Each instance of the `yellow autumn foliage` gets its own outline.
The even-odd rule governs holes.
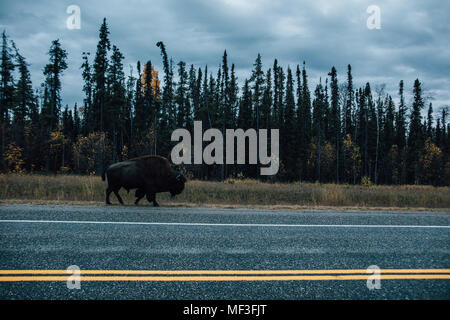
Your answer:
[[[423,156],[423,179],[425,183],[429,183],[433,182],[438,181],[441,174],[442,174],[441,170],[442,156],[442,150],[433,143],[429,137],[425,142],[425,146]]]
[[[158,72],[154,69],[153,64],[151,68],[152,77],[152,81],[151,86],[153,89],[153,94],[156,95],[158,94],[160,85],[160,81],[158,79]],[[147,85],[146,81],[147,71],[147,65],[145,65],[144,68],[143,72],[141,75],[141,80],[143,91],[144,92],[146,91]]]
[[[18,146],[13,142],[9,144],[8,144],[5,151],[5,159],[9,169],[8,171],[11,173],[16,173],[21,174],[25,173],[24,166],[24,162],[22,156],[23,148],[22,148]]]

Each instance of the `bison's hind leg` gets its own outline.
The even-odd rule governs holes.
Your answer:
[[[135,196],[137,199],[135,201],[135,205],[138,205],[138,203],[145,195],[145,191],[141,189],[137,189],[135,192]]]
[[[106,204],[110,205],[111,204],[110,199],[110,195],[113,190],[108,185],[106,192]]]

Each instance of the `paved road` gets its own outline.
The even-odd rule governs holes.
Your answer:
[[[117,206],[50,206],[4,205],[0,207],[0,271],[0,281],[0,299],[268,299],[450,299],[450,213],[297,211],[227,210]],[[65,270],[72,265],[80,266],[82,277],[81,288],[68,290]],[[381,269],[380,289],[368,290],[366,269],[374,264]],[[33,281],[43,277],[55,277],[50,281]],[[25,276],[24,281],[9,281],[17,276]],[[154,270],[143,274],[135,270]],[[424,269],[447,269],[436,272]],[[390,275],[385,275],[385,269],[391,269]],[[28,270],[41,270],[36,275]],[[96,270],[89,274],[84,270]],[[174,270],[185,271],[174,274]]]

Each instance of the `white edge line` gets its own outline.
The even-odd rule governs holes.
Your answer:
[[[90,221],[48,220],[0,220],[0,223],[51,223],[74,224],[107,224],[130,225],[158,225],[191,226],[216,226],[239,227],[291,227],[308,228],[312,227],[337,228],[446,228],[450,228],[450,226],[444,225],[341,225],[305,224],[236,224],[204,223],[192,223],[170,222],[132,222],[98,221]]]

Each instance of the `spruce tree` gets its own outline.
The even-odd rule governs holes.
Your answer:
[[[130,65],[130,72],[127,78],[126,89],[126,103],[124,115],[125,118],[123,120],[125,124],[124,137],[124,145],[126,145],[129,150],[134,140],[134,130],[133,126],[134,122],[134,110],[136,78],[133,75],[133,70]]]
[[[422,119],[421,111],[424,106],[422,95],[422,91],[421,84],[417,78],[414,83],[413,95],[414,95],[411,113],[410,116],[409,131],[407,145],[408,143],[407,172],[408,183],[417,183],[420,176],[421,171],[420,166],[419,159],[424,146]]]
[[[376,107],[374,102],[370,84],[367,82],[364,91],[365,98],[367,103],[367,116],[366,129],[367,131],[365,137],[366,137],[365,146],[365,156],[366,176],[370,178],[373,181],[375,181],[375,165],[376,159],[377,137],[377,120]]]
[[[357,96],[358,106],[358,130],[357,128],[358,135],[357,137],[358,145],[361,151],[362,160],[361,173],[361,177],[367,177],[369,174],[369,167],[368,160],[369,162],[368,153],[368,118],[369,120],[368,111],[368,102],[367,91],[359,88]]]
[[[326,100],[324,90],[321,81],[316,87],[314,94],[314,99],[312,105],[313,110],[312,119],[312,134],[316,149],[315,162],[316,175],[313,179],[316,181],[320,182],[322,181],[321,170],[321,164],[322,148],[324,137],[324,117],[326,105]]]
[[[276,122],[277,120],[277,128],[281,129],[284,123],[285,113],[284,97],[285,87],[285,81],[286,77],[282,67],[280,65],[278,68],[278,77],[277,75],[278,83],[278,95],[276,99],[278,100],[277,103],[278,112]],[[281,155],[281,150],[280,153]]]
[[[305,117],[304,110],[302,104],[302,93],[301,72],[300,67],[298,64],[296,67],[296,84],[297,82],[296,93],[297,98],[296,105],[296,136],[295,140],[296,142],[295,147],[297,151],[296,160],[296,167],[295,169],[297,177],[301,182],[304,178],[303,171],[304,171],[303,162],[305,155],[304,151],[306,146],[305,145],[304,137],[306,133],[305,130],[306,129],[303,124],[304,118]]]
[[[262,67],[261,55],[258,52],[258,55],[253,66],[252,74],[250,80],[253,84],[252,85],[252,89],[253,105],[255,113],[255,126],[257,131],[259,130],[260,122],[260,115],[261,111],[263,94],[264,90],[264,73]]]
[[[235,66],[236,65],[232,64],[231,71],[230,79],[229,98],[230,109],[231,115],[231,119],[230,128],[235,127],[236,125],[237,114],[238,106],[238,95],[239,91],[238,80],[235,74]],[[268,81],[270,82],[270,78]]]
[[[94,130],[103,132],[105,129],[105,125],[106,103],[108,98],[107,83],[108,59],[108,53],[111,47],[108,27],[106,23],[106,18],[104,18],[99,33],[99,41],[97,45],[97,50],[93,67],[94,72],[93,79],[94,83],[93,106],[93,113],[95,121],[94,126]],[[101,165],[102,161],[99,162]]]
[[[252,93],[249,86],[249,80],[246,79],[244,83],[243,92],[240,103],[238,120],[238,124],[239,128],[241,128],[245,130],[252,127]]]
[[[25,145],[24,152],[25,150],[25,161],[27,169],[30,172],[41,168],[41,159],[43,159],[41,147],[43,143],[42,134],[40,123],[40,119],[39,111],[40,107],[39,102],[39,90],[36,89],[34,95],[34,102],[29,105],[28,116],[29,120],[26,126]]]
[[[218,101],[218,96],[219,96],[218,92],[219,90],[218,85],[211,72],[209,76],[208,93],[208,121],[211,128],[216,128],[216,121],[218,113],[217,111]]]
[[[450,131],[449,126],[450,124],[447,124],[448,106],[446,106],[442,108],[441,117],[442,130],[441,132],[442,138],[441,142],[442,148],[446,154],[446,156],[448,156],[450,152]]]
[[[200,68],[196,71],[193,64],[192,63],[189,72],[189,90],[188,97],[192,110],[193,120],[196,120],[199,112],[200,104],[200,95],[202,76],[202,72]]]
[[[144,112],[142,120],[144,124],[144,128],[147,129],[151,127],[156,125],[155,121],[156,111],[154,88],[152,86],[154,81],[153,76],[152,70],[153,68],[150,59],[145,65],[143,74],[142,79],[144,81],[143,92],[143,106]]]
[[[84,82],[83,89],[85,96],[83,101],[84,105],[83,109],[82,132],[86,136],[94,130],[94,111],[92,105],[93,81],[93,77],[90,63],[89,62],[89,58],[90,52],[83,52],[82,56],[83,62],[80,68],[82,69],[82,77]]]
[[[15,86],[14,97],[13,121],[14,131],[14,139],[17,145],[23,147],[24,145],[25,121],[35,103],[35,98],[32,86],[31,77],[26,60],[19,52],[13,42],[13,47],[15,50],[16,64],[18,68],[19,78]]]
[[[212,126],[211,119],[209,113],[209,106],[210,96],[208,82],[208,68],[209,67],[205,66],[204,73],[202,88],[201,95],[201,104],[197,118],[197,119],[202,121],[203,126],[210,128],[212,128]]]
[[[74,110],[73,115],[73,123],[74,123],[72,139],[75,142],[78,138],[78,136],[81,132],[81,121],[78,110],[77,103],[75,103],[73,110]]]
[[[238,122],[238,127],[244,130],[244,131],[252,127],[253,120],[252,107],[253,100],[252,93],[249,83],[249,79],[245,79],[242,96],[241,96],[239,109]],[[251,165],[248,165],[248,144],[246,141],[245,151],[246,157],[245,161],[246,165],[238,165],[237,169],[247,177],[251,177],[254,173]]]
[[[169,60],[164,43],[160,41],[156,44],[160,49],[163,62],[164,74],[164,83],[162,95],[161,110],[162,119],[161,120],[161,127],[160,134],[162,143],[160,147],[161,151],[160,154],[165,155],[170,153],[170,137],[171,133],[176,127],[176,113],[174,108],[173,99],[174,94],[173,81],[173,75],[172,60]]]
[[[70,110],[69,109],[68,105],[66,104],[65,108],[62,113],[62,131],[63,135],[67,138],[71,138],[73,135],[73,131],[74,127],[72,111]]]
[[[47,64],[44,69],[45,82],[45,86],[48,91],[48,99],[43,107],[42,113],[44,117],[44,125],[47,129],[48,135],[55,129],[57,128],[61,105],[61,77],[64,70],[68,68],[66,63],[67,55],[66,50],[62,49],[59,39],[52,41],[50,49],[48,53],[50,57],[50,63]]]
[[[146,128],[146,113],[144,101],[144,96],[142,88],[142,82],[141,65],[139,60],[137,63],[137,71],[138,75],[135,83],[136,87],[134,92],[135,96],[134,103],[135,101],[134,112],[133,129],[135,137],[139,140],[142,139],[142,135],[143,135]]]
[[[395,143],[395,136],[394,134],[395,130],[394,126],[395,114],[395,106],[391,96],[388,96],[387,99],[386,115],[385,117],[383,133],[383,150],[382,154],[385,156],[386,162],[386,168],[384,176],[384,182],[389,184],[393,184],[393,167],[394,163],[397,159],[390,158],[392,155],[392,148]]]
[[[335,146],[336,152],[336,157],[335,178],[336,183],[339,183],[339,176],[340,156],[341,134],[341,115],[339,103],[339,91],[337,77],[337,73],[335,67],[332,67],[331,72],[328,74],[331,78],[330,89],[331,87],[331,97],[330,120],[329,124],[330,138],[330,142]]]
[[[403,184],[406,183],[406,152],[407,154],[406,145],[406,108],[404,96],[404,83],[402,79],[399,83],[399,91],[400,101],[398,111],[396,117],[396,143],[398,147],[399,153],[399,157],[397,161],[398,167],[399,165],[398,171],[400,172],[399,183]]]
[[[272,117],[272,106],[273,102],[272,91],[272,69],[271,71],[270,67],[266,73],[266,82],[263,95],[261,110],[261,128],[270,129],[272,126],[271,115]]]
[[[349,63],[348,67],[347,76],[347,91],[345,107],[344,112],[344,131],[345,135],[349,134],[353,135],[354,133],[352,118],[354,98],[353,81],[353,77],[351,71],[351,66]]]
[[[124,127],[123,118],[124,120],[123,114],[126,103],[126,97],[125,78],[122,61],[124,57],[118,48],[113,44],[111,59],[107,72],[107,97],[104,117],[105,124],[104,128],[112,140],[112,163],[116,162],[117,156],[120,155],[123,145],[123,133]]]
[[[178,64],[178,81],[175,93],[175,100],[177,111],[177,128],[185,128],[189,125],[188,121],[190,114],[189,106],[187,97],[187,93],[188,89],[187,87],[188,75],[186,71],[186,65],[184,61],[180,61]]]
[[[298,119],[301,132],[300,139],[299,155],[301,166],[300,179],[305,179],[309,178],[313,180],[315,178],[308,174],[307,168],[308,158],[308,152],[311,141],[312,135],[311,103],[306,70],[306,65],[304,60],[301,75],[301,96],[300,105],[297,107],[301,109],[301,117]]]
[[[406,146],[406,108],[404,96],[404,83],[402,79],[399,84],[399,91],[400,101],[397,115],[396,116],[396,143],[398,146],[400,151],[401,150]]]
[[[280,143],[280,160],[284,163],[286,171],[286,177],[288,181],[292,181],[296,178],[295,173],[297,153],[296,146],[296,133],[295,122],[296,124],[295,109],[294,84],[291,70],[288,66],[286,83],[285,104],[284,122],[280,134],[281,138]]]
[[[432,139],[433,137],[433,112],[432,103],[430,103],[429,106],[427,116],[427,122],[426,133],[426,137]]]
[[[376,134],[375,152],[374,175],[374,183],[377,184],[379,183],[379,172],[384,160],[385,154],[380,151],[384,142],[382,139],[384,126],[385,116],[385,110],[384,91],[385,85],[383,84],[377,87],[377,97],[375,114]]]
[[[6,146],[10,120],[9,117],[9,111],[13,108],[14,92],[14,85],[13,72],[15,68],[13,61],[13,54],[10,46],[8,43],[8,38],[5,31],[2,32],[2,45],[0,69],[0,124],[0,171],[6,170],[6,165],[4,159],[5,146]]]
[[[173,107],[173,96],[174,92],[173,85],[173,75],[172,66],[168,58],[166,50],[164,43],[161,41],[156,44],[161,50],[161,55],[163,60],[164,74],[165,72],[164,78],[164,82],[162,104],[163,108],[162,113],[168,115],[167,119],[167,126],[173,129],[176,125],[175,120],[175,111]]]
[[[280,92],[279,83],[279,70],[278,63],[277,59],[274,60],[273,69],[273,85],[274,89],[273,98],[272,119],[271,118],[272,127],[275,128],[279,129],[280,127],[279,116],[280,112],[279,99]]]

